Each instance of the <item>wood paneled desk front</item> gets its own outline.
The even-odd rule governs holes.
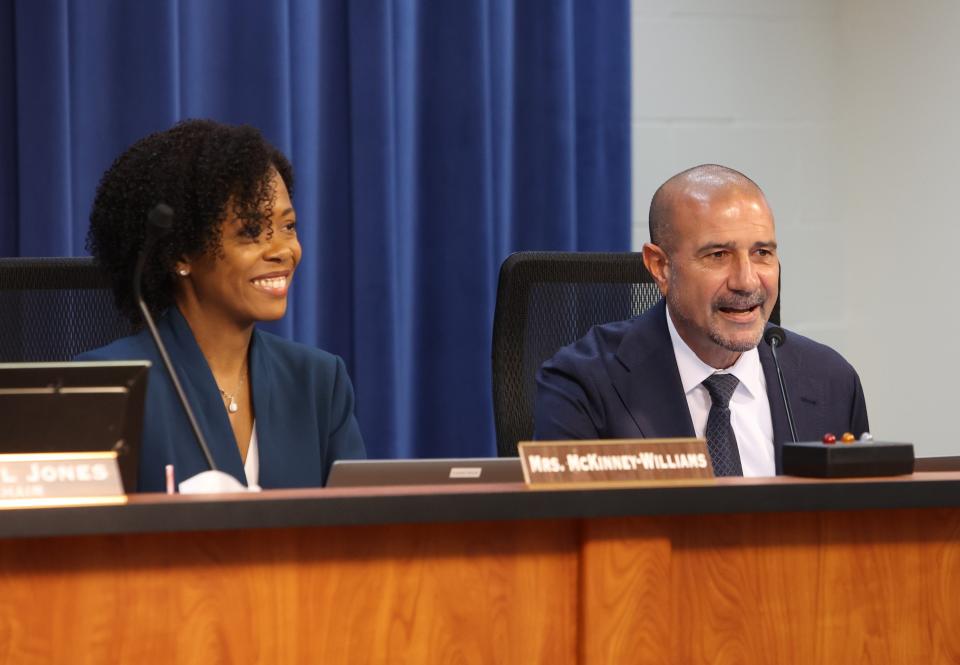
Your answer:
[[[229,497],[135,496],[127,505],[60,509],[0,510],[0,663],[549,663],[960,663],[960,472],[937,472],[884,480],[835,481],[726,479],[703,485],[575,491],[531,491],[520,485],[284,491]]]

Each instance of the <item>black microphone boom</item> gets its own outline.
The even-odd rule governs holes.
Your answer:
[[[873,442],[870,436],[870,442],[853,445],[839,445],[821,441],[799,443],[791,405],[784,381],[776,350],[786,343],[786,333],[781,327],[771,326],[765,331],[764,340],[770,345],[778,377],[793,442],[785,442],[782,448],[782,471],[788,475],[824,478],[885,476],[908,474],[913,472],[914,456],[912,444]]]
[[[211,470],[218,470],[181,385],[176,372],[158,332],[151,314],[142,296],[142,275],[147,259],[157,240],[170,230],[174,212],[169,206],[160,203],[149,212],[145,241],[136,262],[133,279],[134,293],[138,306],[167,371],[199,445]]]
[[[777,348],[784,345],[786,341],[786,334],[784,330],[778,326],[771,326],[764,332],[764,339],[770,346],[776,369],[782,396],[784,401],[786,414],[792,439],[794,443],[798,443],[798,438],[791,405],[781,369],[778,359],[777,352]]]

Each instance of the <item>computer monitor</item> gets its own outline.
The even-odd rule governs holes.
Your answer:
[[[103,362],[0,363],[0,453],[18,453],[116,451],[124,488],[127,493],[136,492],[147,378],[150,363],[146,361],[110,361]]]
[[[518,483],[523,483],[523,471],[518,457],[495,458],[404,459],[394,460],[337,460],[333,464],[325,487],[344,487],[443,484]]]

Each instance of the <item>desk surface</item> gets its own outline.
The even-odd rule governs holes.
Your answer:
[[[618,489],[532,491],[521,485],[446,486],[284,491],[217,497],[142,495],[121,506],[0,511],[0,662],[37,663],[372,662],[603,664],[632,662],[709,664],[958,663],[960,659],[960,472],[940,472],[873,480],[721,479],[707,483]]]
[[[157,494],[133,495],[126,505],[0,510],[0,538],[324,526],[371,525],[675,515],[871,510],[907,508],[960,508],[960,472],[924,472],[906,476],[884,478],[821,480],[786,477],[756,479],[726,478],[697,483],[660,484],[641,487],[567,490],[531,490],[520,484],[496,484],[328,489],[276,490],[253,494],[172,496]]]

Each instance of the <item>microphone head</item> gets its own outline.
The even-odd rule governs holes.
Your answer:
[[[168,232],[172,226],[174,212],[169,206],[163,203],[158,203],[148,214],[147,234],[155,237],[161,236]]]
[[[784,346],[786,339],[786,333],[780,326],[769,326],[764,333],[764,339],[768,345],[774,346],[774,342],[778,346]]]

